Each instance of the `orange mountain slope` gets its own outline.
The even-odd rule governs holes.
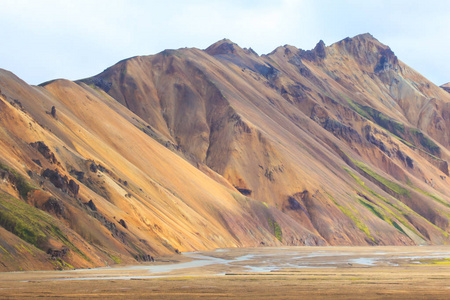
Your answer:
[[[124,262],[147,261],[160,254],[226,247],[294,245],[385,245],[446,244],[449,239],[450,193],[448,162],[450,155],[450,95],[401,62],[390,49],[367,33],[327,46],[321,41],[313,50],[305,51],[286,45],[262,57],[227,40],[219,41],[205,50],[193,49],[167,50],[155,55],[135,57],[120,62],[96,76],[76,82],[58,80],[31,87],[7,71],[0,71],[0,174],[3,180],[0,185],[0,268],[4,270],[87,267]]]

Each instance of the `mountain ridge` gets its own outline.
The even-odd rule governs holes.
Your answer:
[[[392,51],[368,33],[327,45],[321,40],[312,51],[284,45],[267,54],[259,55],[226,39],[216,42],[204,50],[193,48],[166,50],[154,55],[133,57],[119,62],[93,77],[77,81],[55,80],[36,86],[29,86],[9,72],[0,71],[2,141],[0,145],[2,177],[0,204],[3,208],[0,223],[3,228],[0,260],[7,270],[47,268],[89,267],[115,263],[144,261],[161,254],[226,247],[297,245],[389,245],[444,244],[448,242],[450,206],[449,161],[450,95],[401,62]],[[37,241],[16,228],[27,218],[23,213],[29,207]],[[10,259],[27,255],[16,246],[19,238],[41,261]],[[17,219],[5,212],[12,211],[12,203],[20,208]]]

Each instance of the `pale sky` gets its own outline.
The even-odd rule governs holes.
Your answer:
[[[57,78],[75,80],[95,75],[119,61],[132,56],[154,54],[166,49],[193,47],[203,49],[220,39],[227,38],[243,47],[251,47],[259,54],[267,54],[280,45],[289,44],[305,50],[310,49],[321,39],[328,45],[345,38],[368,32],[381,42],[389,46],[401,60],[421,73],[435,84],[440,85],[450,81],[450,1],[384,0],[251,0],[244,1],[232,0],[223,1],[205,0],[163,0],[157,1],[105,0],[0,0],[0,68],[7,69],[31,84],[37,84]]]

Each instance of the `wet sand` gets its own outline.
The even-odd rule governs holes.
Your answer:
[[[0,273],[0,298],[84,298],[175,299],[219,299],[223,298],[240,299],[297,299],[301,297],[314,298],[387,298],[406,299],[419,298],[450,299],[450,247],[303,247],[220,249],[215,251],[190,253],[160,258],[156,263],[127,266],[118,266],[87,270]]]

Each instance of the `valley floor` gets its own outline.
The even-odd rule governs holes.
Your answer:
[[[283,248],[223,249],[210,252],[192,253],[162,258],[153,264],[84,270],[39,272],[22,272],[0,273],[0,298],[72,298],[163,299],[268,299],[279,298],[283,299],[314,298],[362,298],[366,299],[379,298],[412,299],[416,298],[439,299],[450,299],[450,247],[287,247]]]

